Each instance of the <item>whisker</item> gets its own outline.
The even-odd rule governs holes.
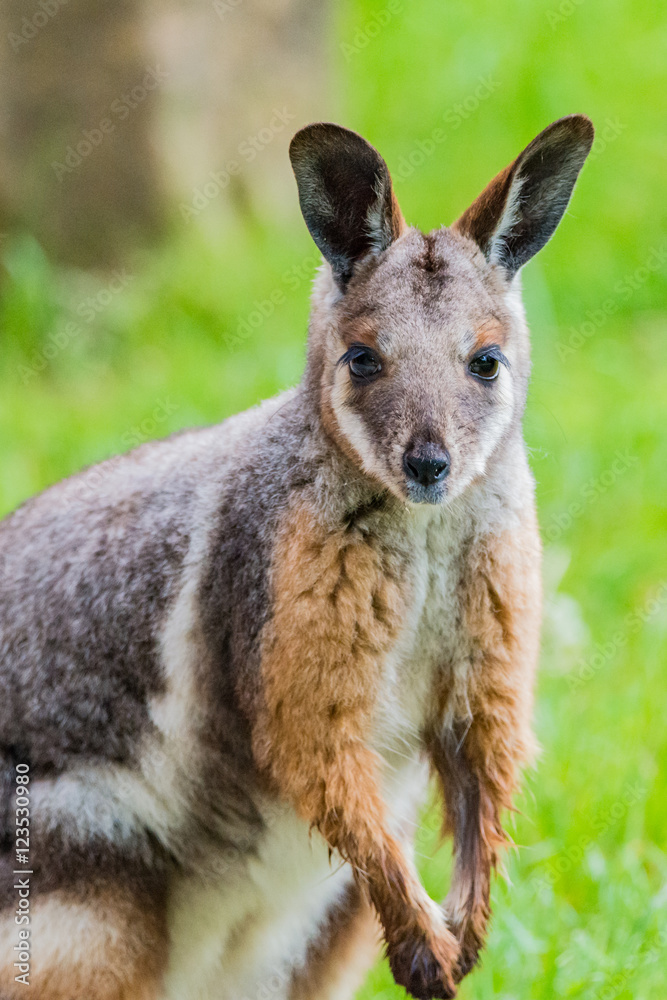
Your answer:
[[[493,409],[492,406],[481,414],[469,421],[457,427],[456,430],[459,431],[464,430],[483,419],[489,416]]]

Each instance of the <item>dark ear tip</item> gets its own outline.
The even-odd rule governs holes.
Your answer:
[[[294,165],[295,159],[299,159],[301,155],[308,147],[316,144],[317,131],[319,123],[311,123],[297,131],[290,141],[289,148],[289,154],[290,160]]]
[[[334,127],[331,123],[319,122],[315,122],[307,125],[298,130],[292,138],[289,147],[290,160],[295,155],[299,155],[305,148],[317,145],[319,140],[323,138],[329,128]]]
[[[558,132],[569,139],[574,141],[585,149],[587,155],[593,143],[595,132],[593,124],[590,118],[583,114],[574,114],[564,117],[556,121],[541,134]]]
[[[573,132],[577,134],[590,148],[593,142],[595,134],[594,126],[590,118],[583,114],[574,114],[564,119],[571,122]]]
[[[293,164],[303,156],[325,149],[343,145],[354,147],[372,148],[364,138],[354,131],[330,122],[315,122],[307,125],[296,132],[289,145],[289,152],[290,160]]]

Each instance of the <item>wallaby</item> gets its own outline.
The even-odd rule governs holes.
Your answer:
[[[535,751],[530,719],[540,620],[540,544],[521,424],[529,375],[529,345],[517,273],[556,230],[594,137],[590,120],[577,114],[549,125],[450,227],[424,234],[404,223],[384,160],[361,136],[334,124],[316,123],[297,132],[289,148],[303,216],[324,261],[315,281],[305,374],[298,387],[220,425],[153,442],[53,486],[0,523],[0,761],[1,767],[0,996],[41,1000],[307,1000],[350,997],[384,942],[394,979],[417,998],[450,997],[479,956],[488,923],[490,878],[506,839],[502,824],[523,767]],[[442,907],[431,900],[416,875],[411,843],[430,770],[439,784],[455,855],[451,890]]]

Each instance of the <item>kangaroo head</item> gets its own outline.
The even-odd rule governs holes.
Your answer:
[[[528,338],[519,296],[518,270],[549,240],[565,210],[593,138],[593,127],[586,116],[574,115],[559,120],[540,133],[508,167],[497,175],[457,222],[426,234],[406,225],[393,192],[388,168],[379,153],[358,134],[333,124],[313,124],[296,133],[289,149],[304,220],[325,261],[314,291],[308,370],[317,383],[324,426],[363,470],[404,501],[436,504],[457,496],[487,471],[503,440],[519,427],[526,395],[529,366]]]

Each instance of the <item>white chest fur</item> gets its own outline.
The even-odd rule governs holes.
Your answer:
[[[433,516],[425,516],[412,525],[410,576],[410,608],[397,642],[386,661],[374,739],[375,748],[393,765],[401,754],[415,755],[418,751],[421,730],[432,706],[435,672],[453,669],[459,658],[464,639],[461,634],[459,581],[462,526],[438,512]]]
[[[313,937],[331,905],[339,898],[352,875],[349,867],[332,858],[324,841],[288,808],[267,804],[265,811],[267,830],[258,846],[257,854],[227,872],[218,883],[204,886],[187,881],[176,888],[170,917],[171,951],[164,1000],[255,1000],[270,995],[273,1000],[286,998],[292,971],[304,962],[308,941]]]

